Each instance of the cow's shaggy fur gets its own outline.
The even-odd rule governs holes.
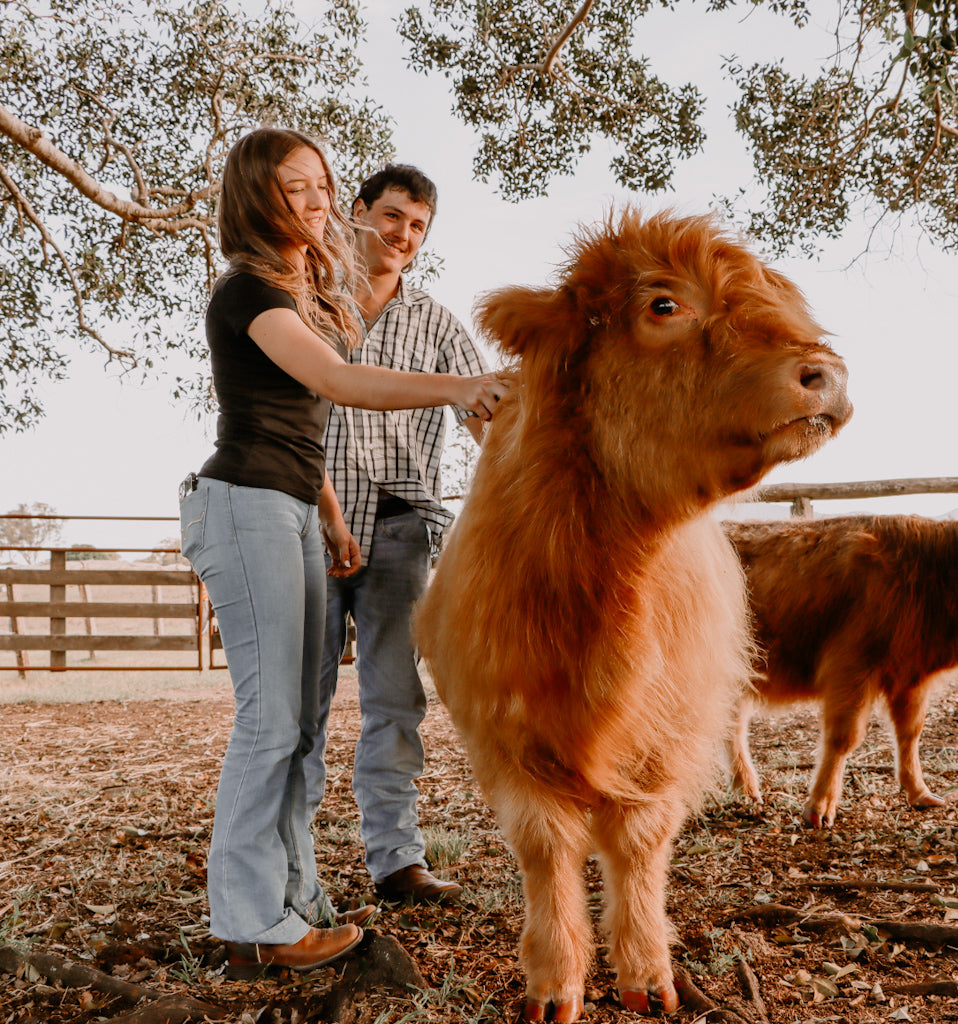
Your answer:
[[[935,521],[916,516],[853,516],[815,520],[725,524],[746,568],[759,650],[754,681],[759,701],[773,707],[810,699],[821,706],[822,732],[818,765],[803,812],[806,823],[819,828],[834,823],[846,760],[862,741],[873,705],[879,700],[887,711],[896,736],[898,777],[907,801],[918,809],[943,804],[926,786],[920,765],[918,745],[936,673],[958,666],[958,523]],[[759,781],[750,757],[747,734],[754,701],[744,699],[731,751],[734,782],[745,794],[761,802]]]
[[[708,509],[731,493],[754,485],[773,464],[812,452],[849,418],[843,363],[826,347],[799,291],[705,217],[643,216],[629,209],[577,238],[555,288],[507,288],[484,297],[477,310],[481,327],[517,364],[514,384],[494,418],[469,495],[418,613],[418,639],[440,695],[464,739],[474,770],[522,867],[526,908],[521,954],[527,974],[526,1020],[573,1021],[580,1016],[593,939],[581,869],[593,848],[599,854],[609,900],[603,921],[621,997],[628,1008],[646,1010],[651,992],[675,1009],[664,892],[672,839],[710,774],[715,752],[749,669],[746,606],[741,566]]]

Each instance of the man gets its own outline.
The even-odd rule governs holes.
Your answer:
[[[367,868],[382,899],[440,902],[457,898],[461,886],[436,877],[428,870],[416,806],[424,755],[419,729],[427,707],[410,631],[411,610],[425,587],[433,551],[453,515],[440,505],[439,463],[445,434],[444,408],[382,413],[333,406],[326,437],[328,470],[348,525],[360,545],[362,566],[354,576],[328,579],[326,631],[323,658],[320,739],[306,762],[308,798],[314,812],[325,790],[324,750],[327,718],[346,641],[347,613],[356,622],[361,724],[352,783],[360,813]],[[479,374],[487,371],[481,355],[460,322],[424,292],[408,287],[401,274],[411,265],[436,215],[436,186],[414,166],[390,164],[364,181],[354,205],[358,248],[365,262],[368,283],[357,298],[365,322],[364,343],[347,357],[352,361],[410,371]],[[479,442],[482,423],[457,408],[456,415]]]

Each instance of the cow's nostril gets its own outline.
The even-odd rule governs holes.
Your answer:
[[[809,390],[821,390],[825,387],[827,383],[825,375],[820,368],[810,367],[804,367],[800,373],[800,382],[802,387]]]

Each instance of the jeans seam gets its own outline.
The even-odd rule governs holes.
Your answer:
[[[312,516],[316,507],[312,505],[307,505],[307,513],[304,521],[304,525],[300,533],[300,539],[304,540],[309,532]]]
[[[297,831],[294,827],[293,798],[293,793],[291,788],[286,823],[295,860],[295,867],[298,878],[298,902],[301,907],[306,905],[306,894],[305,867],[307,860],[305,853],[298,841]],[[301,542],[305,540],[310,530],[314,511],[318,512],[313,504],[307,504],[303,527],[299,534]],[[295,750],[293,757],[299,757],[304,764],[304,758]],[[305,767],[303,767],[303,782],[305,788]],[[299,744],[302,745],[302,733],[300,733]],[[302,664],[299,671],[302,680]],[[306,799],[305,790],[302,798]]]
[[[227,906],[227,918],[232,921],[233,915],[231,904],[232,885],[228,884],[226,867],[228,859],[226,855],[236,816],[236,804],[259,738],[262,719],[262,679],[261,644],[256,641],[257,662],[256,671],[259,682],[256,693],[259,706],[257,710],[257,732],[252,744],[237,787],[233,805],[230,809],[221,855],[223,860],[222,871],[224,896]],[[238,541],[230,489],[225,492],[232,537],[240,564],[253,627],[254,636],[258,637],[258,630],[255,612],[255,607],[250,590],[248,572],[243,556],[242,548]]]

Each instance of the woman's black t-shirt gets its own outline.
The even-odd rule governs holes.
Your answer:
[[[315,505],[325,478],[324,434],[329,413],[329,401],[303,385],[271,361],[247,333],[250,324],[261,312],[276,308],[297,309],[293,297],[250,273],[242,272],[222,277],[214,287],[206,316],[206,335],[211,352],[213,381],[219,405],[216,450],[198,474],[239,485],[279,490]]]

